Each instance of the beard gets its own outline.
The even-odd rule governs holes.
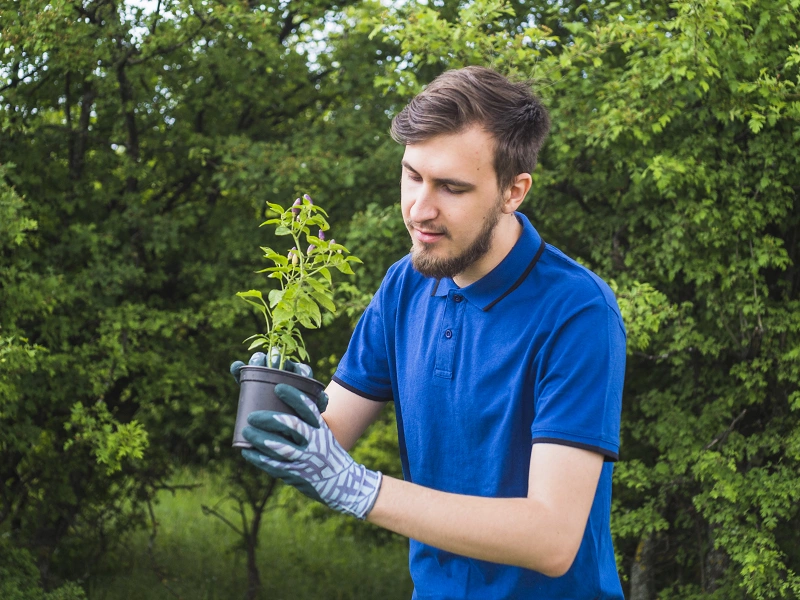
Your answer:
[[[485,221],[481,230],[469,246],[457,256],[441,258],[432,255],[433,244],[419,242],[411,247],[411,252],[412,267],[424,276],[438,279],[447,278],[452,278],[463,272],[486,254],[491,247],[492,236],[502,213],[499,202],[496,210],[492,211]],[[444,234],[445,239],[452,239],[447,228],[428,225],[422,229]],[[413,223],[409,220],[405,223],[411,228]],[[425,222],[418,225],[424,226]]]

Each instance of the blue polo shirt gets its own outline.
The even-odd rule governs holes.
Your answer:
[[[357,326],[333,379],[349,390],[375,401],[395,400],[402,467],[405,479],[437,490],[486,497],[527,497],[531,443],[555,443],[587,449],[603,454],[606,459],[579,552],[569,572],[556,579],[531,570],[467,558],[412,540],[410,546],[410,569],[417,599],[622,599],[609,526],[613,461],[618,457],[621,401],[625,364],[625,331],[614,295],[600,278],[543,241],[524,214],[516,213],[524,231],[512,250],[495,269],[469,286],[459,289],[451,279],[433,280],[414,271],[408,256],[392,266]]]

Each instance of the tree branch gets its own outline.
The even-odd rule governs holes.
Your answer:
[[[68,69],[65,75],[65,104],[64,111],[70,140],[68,146],[68,163],[71,167],[74,162],[74,143],[72,127],[71,108],[71,73]]]
[[[574,186],[566,182],[562,182],[552,187],[557,191],[567,195],[576,200],[581,207],[589,214],[593,214],[593,211],[586,203],[581,192]]]
[[[158,0],[156,8],[153,14],[153,22],[150,28],[150,33],[151,35],[155,34],[157,26],[160,16],[161,4],[161,0]]]
[[[175,205],[175,203],[180,196],[190,189],[193,184],[198,180],[201,174],[199,171],[185,175],[176,185],[166,187],[153,197],[151,201],[156,202],[162,199],[169,193],[170,195],[165,204],[165,207],[162,214],[170,211]]]
[[[718,443],[723,442],[733,430],[736,424],[744,417],[747,412],[747,409],[743,409],[741,413],[734,419],[726,430],[716,437],[703,448],[703,450],[708,450]]]
[[[278,36],[278,42],[282,43],[294,29],[298,25],[294,23],[294,18],[297,14],[296,11],[290,10],[287,13],[287,14],[280,32]]]
[[[166,575],[160,567],[156,559],[154,551],[154,547],[158,529],[158,524],[151,501],[148,499],[147,504],[148,511],[151,521],[152,527],[148,542],[148,555],[151,561],[151,566],[158,576],[159,580],[165,588],[174,596],[181,599],[180,595],[166,584],[167,579]]]
[[[88,144],[89,127],[91,118],[91,108],[96,97],[96,92],[88,81],[84,83],[83,94],[81,100],[81,109],[77,131],[70,149],[70,171],[71,177],[75,180],[79,179],[82,173],[86,151]]]
[[[685,352],[689,352],[690,353],[695,351],[695,347],[688,347],[684,349],[672,351],[656,355],[648,354],[643,352],[637,351],[633,353],[634,356],[642,358],[653,361],[659,361],[664,360],[676,355],[679,355]]]
[[[205,505],[201,505],[201,509],[204,515],[209,516],[207,515],[215,516],[228,526],[239,535],[244,537],[245,535],[241,529],[240,529],[223,515],[213,508],[209,507]]]
[[[122,61],[117,65],[117,78],[119,86],[121,109],[124,119],[127,136],[126,143],[126,148],[129,155],[134,162],[138,162],[140,154],[138,132],[133,104],[133,91],[125,70],[126,66],[126,62]],[[127,180],[127,188],[128,192],[134,192],[138,186],[138,180],[133,176],[129,176]]]
[[[200,24],[197,29],[193,32],[185,39],[181,41],[165,47],[156,47],[153,51],[142,57],[135,60],[129,60],[128,64],[132,66],[141,64],[153,58],[165,56],[193,41],[203,28],[207,25],[207,21],[201,17],[198,17]]]
[[[15,88],[26,78],[35,76],[38,73],[46,66],[47,66],[49,61],[44,62],[29,72],[20,77],[19,78],[18,72],[21,67],[21,63],[18,61],[14,66],[11,80],[8,84],[0,88],[0,93],[11,88]]]

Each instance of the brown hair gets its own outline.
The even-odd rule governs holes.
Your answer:
[[[536,165],[539,151],[549,131],[550,121],[546,108],[532,92],[529,82],[512,82],[494,70],[483,67],[471,66],[460,69],[447,71],[436,78],[392,120],[391,133],[394,140],[403,145],[408,145],[423,142],[438,135],[458,133],[476,124],[482,126],[495,139],[494,166],[500,191],[507,189],[519,173],[531,173]]]

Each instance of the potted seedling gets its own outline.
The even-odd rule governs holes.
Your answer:
[[[287,359],[308,364],[309,358],[300,328],[313,329],[321,327],[323,311],[336,313],[331,272],[333,268],[345,274],[353,274],[351,263],[361,263],[344,246],[326,238],[325,232],[329,230],[326,212],[306,194],[287,209],[275,203],[266,203],[273,215],[260,226],[272,226],[276,235],[290,239],[288,252],[279,252],[268,247],[262,247],[263,255],[272,265],[258,272],[265,273],[278,284],[265,296],[257,289],[236,294],[257,309],[264,316],[265,330],[244,340],[250,342],[248,350],[262,349],[266,354],[280,356],[278,368],[249,365],[242,367],[239,375],[240,387],[239,403],[232,446],[239,448],[251,447],[241,434],[249,414],[255,410],[271,410],[293,413],[274,393],[274,387],[279,383],[287,383],[314,397],[324,389],[324,384],[282,369]]]

